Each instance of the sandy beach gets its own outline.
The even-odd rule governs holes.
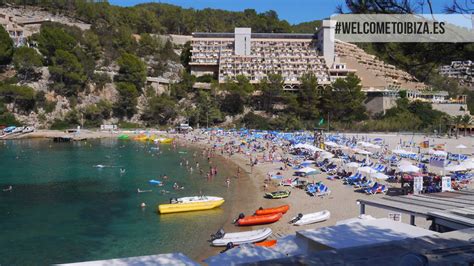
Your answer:
[[[305,179],[310,182],[322,182],[330,188],[332,194],[322,197],[314,197],[309,195],[302,189],[278,186],[278,181],[267,182],[268,188],[264,188],[265,180],[269,173],[280,172],[284,179],[294,177],[295,170],[289,168],[285,170],[285,165],[280,159],[291,157],[286,147],[273,144],[270,140],[261,139],[256,142],[263,148],[257,151],[241,150],[236,149],[244,139],[236,136],[226,135],[217,137],[196,130],[187,134],[170,134],[160,131],[127,131],[116,133],[82,130],[80,134],[81,138],[115,138],[120,134],[127,134],[131,136],[146,132],[158,135],[164,135],[174,138],[178,146],[193,146],[213,152],[218,159],[212,159],[218,163],[217,167],[225,167],[227,172],[236,174],[230,178],[230,185],[234,190],[230,214],[222,228],[227,232],[245,231],[259,228],[270,227],[273,231],[273,239],[302,230],[319,228],[334,225],[339,221],[356,217],[360,214],[357,199],[371,199],[384,196],[383,194],[369,195],[355,191],[352,186],[345,185],[339,180],[328,180],[325,173],[310,176]],[[423,141],[429,141],[430,145],[443,145],[446,151],[456,153],[461,151],[455,147],[462,144],[467,147],[462,153],[472,155],[474,142],[473,137],[445,138],[430,137],[422,135],[412,135],[392,133],[371,134],[344,134],[349,137],[355,137],[359,139],[376,138],[382,139],[388,150],[392,150],[407,143],[414,147],[403,147],[418,153],[417,144]],[[251,227],[238,227],[231,223],[241,213],[252,215],[259,207],[268,208],[286,204],[290,205],[290,209],[281,220],[273,224]],[[287,222],[300,213],[312,213],[328,209],[331,213],[330,219],[319,223],[303,226],[293,226]],[[31,138],[64,136],[64,132],[48,130],[42,130],[37,132],[26,134],[21,138]],[[265,192],[277,190],[291,190],[290,197],[283,199],[264,199]],[[365,213],[377,218],[388,217],[389,211],[368,207]],[[209,247],[204,249],[200,261],[219,252],[222,248]],[[278,155],[271,161],[263,160],[268,154],[269,148],[275,149],[274,154]],[[416,221],[416,225],[427,229],[431,223],[419,218]],[[258,158],[259,163],[252,168],[250,164],[250,159]],[[402,221],[408,224],[410,219],[408,215],[402,215]],[[388,183],[387,186],[400,187],[398,183]],[[224,149],[226,143],[232,152]],[[425,152],[429,149],[422,149],[421,152]]]
[[[269,162],[262,162],[251,168],[250,165],[249,154],[238,153],[221,155],[226,159],[230,160],[242,169],[240,177],[233,176],[231,185],[237,187],[232,209],[234,216],[228,218],[228,222],[223,228],[228,232],[251,230],[257,228],[270,227],[273,231],[272,239],[294,233],[299,230],[312,229],[335,225],[339,221],[356,217],[360,214],[357,199],[366,199],[381,198],[384,194],[370,195],[358,192],[351,186],[345,185],[339,180],[328,180],[325,173],[318,174],[307,178],[309,182],[322,182],[330,188],[331,195],[323,197],[311,197],[302,189],[278,186],[277,182],[273,181],[268,183],[268,188],[264,188],[264,182],[269,173],[281,172],[283,179],[294,177],[294,169],[282,170],[285,164],[277,161]],[[471,137],[447,138],[436,138],[419,135],[377,134],[346,134],[350,136],[369,138],[382,138],[389,149],[394,149],[402,143],[406,142],[418,143],[429,140],[430,145],[444,145],[447,152],[460,152],[455,147],[461,143],[468,148],[462,152],[472,154],[474,141]],[[261,206],[265,208],[279,206],[285,204],[290,205],[290,209],[281,220],[273,224],[251,227],[239,227],[232,225],[231,221],[241,213],[250,215]],[[218,151],[223,144],[231,142],[240,143],[242,139],[225,136],[221,138],[212,137],[194,132],[186,135],[169,135],[175,138],[180,145],[194,145],[206,149],[216,146]],[[328,209],[331,213],[331,218],[324,222],[303,226],[293,226],[287,222],[300,213],[310,213]],[[263,197],[266,191],[275,191],[277,190],[291,190],[291,196],[284,199],[267,199]],[[383,209],[368,207],[365,213],[376,218],[383,218],[388,217],[390,212]],[[418,218],[415,225],[428,229],[431,222]],[[276,153],[284,157],[288,156],[288,152],[278,147]],[[265,152],[251,153],[252,158],[258,157],[263,158]],[[403,223],[409,223],[410,216],[401,214]],[[261,146],[271,145],[270,141],[261,140]],[[395,187],[400,187],[399,183],[386,184]],[[216,253],[221,250],[216,248]]]

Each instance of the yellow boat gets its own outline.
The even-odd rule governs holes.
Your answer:
[[[193,197],[171,198],[169,204],[161,204],[157,207],[160,214],[171,213],[181,212],[196,211],[207,210],[219,207],[223,204],[225,200],[221,197],[205,196],[193,196]]]
[[[159,138],[155,139],[155,142],[163,144],[168,144],[172,143],[174,139],[172,138]]]

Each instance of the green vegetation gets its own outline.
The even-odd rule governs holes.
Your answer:
[[[13,104],[14,108],[25,114],[41,108],[50,114],[56,107],[56,101],[47,101],[44,92],[35,93],[30,87],[13,85],[38,80],[40,66],[48,67],[50,74],[51,89],[57,94],[68,98],[72,109],[64,118],[55,120],[52,127],[59,129],[75,126],[81,122],[87,127],[96,127],[112,117],[121,119],[119,126],[123,128],[135,128],[140,126],[128,121],[137,118],[146,126],[165,126],[185,119],[193,126],[212,126],[234,120],[229,126],[244,126],[249,128],[295,130],[322,127],[345,130],[369,130],[392,131],[406,130],[421,131],[446,130],[446,125],[452,123],[463,125],[470,122],[463,118],[450,118],[446,114],[433,110],[429,104],[418,102],[410,102],[402,95],[394,108],[381,115],[369,119],[364,106],[365,94],[361,91],[360,80],[354,75],[335,81],[331,86],[321,85],[314,75],[308,74],[301,77],[301,88],[297,91],[283,91],[283,77],[278,74],[272,74],[255,85],[242,75],[219,85],[216,75],[196,77],[190,74],[189,63],[191,52],[190,43],[175,46],[161,34],[189,34],[196,31],[209,32],[232,32],[235,27],[251,27],[253,32],[288,32],[311,33],[322,24],[318,20],[292,25],[280,19],[274,10],[258,13],[251,8],[241,12],[207,9],[199,10],[183,8],[167,4],[153,3],[124,8],[100,1],[51,1],[47,0],[29,1],[0,1],[0,3],[35,4],[53,12],[77,18],[91,24],[91,29],[83,31],[78,28],[57,23],[44,23],[39,33],[30,38],[38,44],[36,48],[21,47],[16,49],[5,31],[0,28],[0,65],[12,62],[18,75],[0,84],[0,121],[15,123],[14,118],[5,108],[5,104]],[[394,44],[360,44],[367,51],[405,70],[433,86],[434,90],[448,90],[451,97],[464,93],[468,94],[468,108],[474,112],[474,91],[467,91],[456,82],[437,75],[436,70],[440,65],[464,58],[470,58],[474,51],[473,44],[398,43]],[[349,13],[409,13],[404,3],[409,1],[393,0],[380,7],[373,1],[346,1]],[[146,86],[146,76],[159,76],[167,72],[173,62],[180,62],[185,67],[180,76],[180,81],[170,85],[169,91],[162,92]],[[100,101],[84,106],[82,100],[92,84],[99,92],[112,82],[118,93],[116,102]],[[197,90],[192,87],[197,82],[209,83],[210,90]],[[107,71],[118,71],[112,80]],[[174,49],[182,49],[181,56],[176,55]],[[139,96],[142,112],[138,113],[138,100]],[[402,9],[393,4],[402,3]]]
[[[117,89],[119,93],[119,98],[113,107],[115,115],[121,118],[125,117],[130,118],[136,113],[136,109],[138,93],[136,88],[133,84],[129,83],[117,83]]]
[[[137,90],[141,89],[144,85],[146,78],[146,65],[142,62],[140,58],[132,54],[127,53],[123,53],[117,61],[120,68],[118,75],[113,79],[117,82],[121,82],[128,83],[134,85]]]
[[[16,49],[13,57],[13,63],[18,73],[18,75],[23,81],[27,81],[31,79],[37,79],[38,74],[37,72],[37,68],[42,66],[42,58],[34,49],[26,47],[21,47]]]
[[[35,106],[35,93],[33,89],[29,87],[25,86],[19,86],[7,84],[0,86],[0,101],[4,103],[13,103],[18,110],[27,113],[32,110]]]
[[[11,61],[13,53],[13,42],[6,30],[2,27],[0,27],[0,65],[5,65],[9,63]]]

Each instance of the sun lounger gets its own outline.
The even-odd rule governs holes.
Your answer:
[[[320,196],[321,197],[329,195],[331,192],[328,187],[323,184],[322,183],[319,187],[317,193],[316,191],[316,196]]]

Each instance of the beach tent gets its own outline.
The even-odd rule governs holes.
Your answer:
[[[443,169],[446,171],[451,172],[466,171],[468,169],[462,165],[449,165],[451,166],[447,166]]]
[[[413,165],[409,164],[402,164],[404,165],[399,165],[398,168],[399,172],[410,173],[419,172],[420,170],[421,169]]]
[[[225,252],[208,258],[204,260],[209,266],[216,265],[231,265],[249,263],[267,260],[274,259],[283,258],[287,255],[278,251],[273,248],[262,247],[251,244],[245,244],[238,247],[236,247]]]

